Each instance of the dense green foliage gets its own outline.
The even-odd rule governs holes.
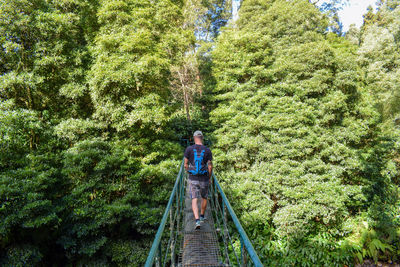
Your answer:
[[[203,130],[212,144],[217,175],[265,266],[351,266],[366,259],[400,261],[399,165],[400,161],[399,123],[400,119],[400,2],[396,0],[381,1],[378,12],[368,11],[361,29],[352,28],[343,38],[337,15],[337,6],[344,1],[333,0],[319,10],[314,1],[298,0],[243,0],[238,21],[228,22],[231,0],[5,0],[0,2],[0,266],[57,265],[61,262],[71,266],[142,266],[148,252],[175,178],[185,142],[195,128]]]
[[[254,0],[244,2],[240,12],[240,18],[235,27],[225,29],[219,37],[212,56],[217,84],[213,98],[217,106],[211,113],[211,121],[218,126],[214,133],[217,141],[214,148],[218,168],[247,229],[254,229],[253,237],[267,265],[280,266],[325,266],[352,264],[354,254],[377,259],[379,254],[382,258],[390,258],[389,253],[399,248],[396,217],[399,213],[398,206],[398,174],[393,155],[398,147],[398,135],[382,132],[382,120],[385,116],[385,109],[377,107],[391,102],[382,98],[382,94],[392,97],[388,92],[398,91],[398,82],[391,68],[397,66],[378,62],[382,60],[391,62],[397,46],[384,47],[390,51],[380,57],[382,51],[371,53],[370,66],[365,63],[367,41],[362,42],[360,48],[331,33],[326,33],[328,22],[313,5],[304,1],[282,1]],[[363,222],[369,223],[372,228],[378,231],[371,240],[386,243],[373,252],[363,251],[364,242],[356,238],[358,225]],[[387,77],[370,71],[371,65],[382,67]],[[397,19],[398,6],[389,16]],[[388,34],[390,38],[396,38],[397,34]],[[371,30],[367,27],[366,39]],[[398,251],[391,256],[398,258]],[[397,103],[396,99],[391,98],[392,103]],[[387,84],[377,86],[378,82]]]
[[[176,53],[170,52],[173,29],[178,26],[182,1],[161,1],[155,6],[149,1],[54,1],[1,1],[1,32],[4,57],[1,62],[2,73],[0,86],[3,100],[1,104],[1,204],[1,263],[7,265],[21,265],[62,260],[77,265],[114,263],[123,265],[143,262],[172,184],[181,150],[171,125],[171,119],[176,107],[167,107],[169,68]]]

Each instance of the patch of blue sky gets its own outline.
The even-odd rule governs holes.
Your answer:
[[[359,28],[363,23],[363,15],[366,13],[369,6],[372,6],[375,11],[377,7],[377,0],[347,0],[342,7],[338,12],[338,14],[343,25],[343,32],[347,32],[351,24],[355,24]],[[323,4],[332,1],[327,0],[323,0],[318,3],[319,6],[323,5]]]

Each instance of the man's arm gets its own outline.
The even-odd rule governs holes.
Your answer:
[[[187,172],[189,168],[189,162],[188,158],[185,157],[184,160],[184,167]]]
[[[189,168],[189,155],[190,153],[189,148],[188,146],[185,150],[184,155],[184,167],[187,172]]]
[[[212,182],[211,176],[212,178],[212,173],[213,167],[212,162],[210,159],[208,162],[208,169],[209,177],[211,180]]]
[[[209,177],[212,183],[212,178],[211,180],[212,174],[213,166],[212,162],[213,158],[211,150],[208,149],[208,152],[209,150],[207,165],[208,163],[208,169]]]

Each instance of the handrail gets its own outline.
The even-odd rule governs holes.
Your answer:
[[[239,233],[241,240],[243,243],[250,257],[253,262],[254,266],[259,267],[263,267],[263,265],[260,260],[254,248],[245,231],[241,225],[234,211],[229,202],[220,185],[214,173],[212,174],[213,182],[215,183],[215,187],[219,189],[218,190],[222,198],[222,200],[225,206],[229,212],[232,219]]]
[[[168,266],[175,267],[180,265],[181,255],[176,253],[176,249],[183,245],[183,235],[181,227],[185,227],[181,221],[181,217],[185,215],[184,211],[185,209],[184,193],[187,174],[184,170],[184,164],[183,159],[178,174],[166,208],[163,215],[148,256],[145,263],[144,267],[152,267],[154,263],[159,267],[164,267]],[[224,256],[226,266],[233,266],[231,260],[236,261],[238,265],[244,267],[249,266],[246,260],[250,258],[252,266],[263,267],[261,262],[245,231],[241,225],[237,217],[216,177],[213,172],[212,178],[213,186],[208,187],[211,193],[210,204],[211,212],[213,212],[217,225],[216,231],[223,242],[219,241],[220,245],[223,245],[225,256]],[[169,220],[169,228],[170,232],[168,242],[164,242],[163,235],[165,231],[165,226]],[[240,238],[240,261],[233,244],[234,244],[236,238]],[[230,216],[230,221],[234,221],[235,228],[228,227],[228,213]],[[228,232],[234,231],[233,236]],[[234,253],[230,254],[229,250]]]
[[[155,237],[149,254],[146,261],[145,266],[146,267],[150,267],[154,264],[154,259],[159,248],[161,239],[167,220],[173,201],[174,198],[178,190],[178,186],[182,179],[183,163],[183,161],[182,161],[179,172],[176,179],[174,187],[171,194],[165,211],[163,216],[159,227]]]

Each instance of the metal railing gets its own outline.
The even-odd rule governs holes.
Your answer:
[[[210,202],[214,215],[218,234],[219,234],[223,251],[226,266],[252,266],[261,267],[263,266],[253,246],[229,202],[218,181],[214,173],[212,175],[213,183],[209,190],[210,190],[211,196]],[[236,242],[240,242],[240,255],[237,253],[234,245]]]
[[[145,264],[146,267],[151,267],[155,263],[157,267],[166,266],[171,266],[175,267],[178,259],[177,258],[178,253],[176,253],[180,246],[176,242],[182,239],[180,235],[182,235],[182,220],[184,205],[184,183],[185,183],[183,167],[183,160],[182,162],[176,180],[165,211],[160,224]],[[162,237],[168,220],[170,224],[169,229],[170,234],[167,243],[162,244]]]
[[[225,261],[224,266],[252,266],[261,267],[263,266],[245,231],[241,225],[235,213],[221,187],[214,173],[212,176],[212,186],[209,187],[210,214],[212,214],[218,237],[218,242],[220,245],[221,253]],[[180,266],[179,257],[179,251],[182,247],[181,245],[184,229],[183,220],[185,205],[185,182],[187,176],[182,161],[176,181],[160,224],[152,245],[152,246],[144,267],[152,267],[155,263],[157,267],[166,266]],[[169,232],[169,238],[167,242],[166,238],[166,234],[162,240],[164,232]],[[234,247],[240,242],[240,250]],[[165,228],[169,220],[169,228]]]

